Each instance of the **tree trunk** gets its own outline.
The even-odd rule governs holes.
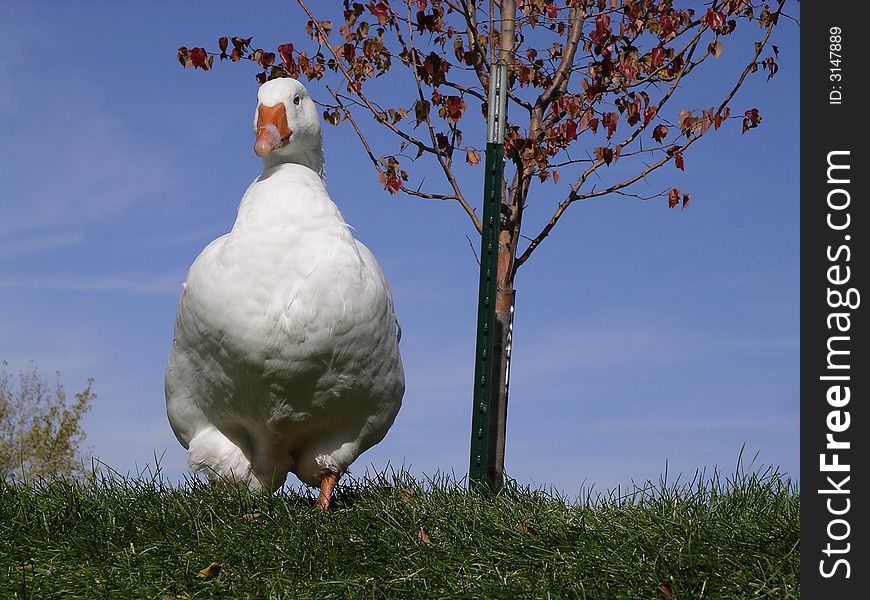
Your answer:
[[[492,375],[493,387],[492,395],[489,439],[493,460],[488,466],[487,479],[495,490],[503,487],[504,479],[505,445],[513,324],[516,291],[514,287],[515,265],[520,228],[520,220],[524,194],[528,188],[522,184],[517,185],[516,178],[512,185],[503,187],[499,232],[497,283],[494,330],[493,367]]]

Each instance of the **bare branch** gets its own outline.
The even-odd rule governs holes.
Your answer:
[[[466,238],[468,242],[471,249],[473,255],[478,265],[480,265],[480,259],[470,237],[466,235]]]
[[[384,173],[379,161],[374,154],[369,144],[349,109],[342,103],[340,95],[327,86],[327,89],[337,102],[336,107],[341,109],[352,126],[372,163],[379,175]],[[400,190],[409,195],[426,199],[449,200],[460,200],[456,196],[451,195],[428,193],[422,192],[409,187],[403,184]]]
[[[741,74],[737,82],[723,102],[722,102],[717,110],[717,115],[721,113],[742,85],[744,80],[755,64],[768,41],[773,30],[773,25],[770,24],[764,37],[760,43],[756,44],[756,51],[752,61],[749,63]],[[784,6],[785,0],[779,0],[778,8],[775,14],[777,16],[781,14]]]
[[[440,152],[435,154],[444,174],[451,186],[457,199],[471,219],[478,233],[482,233],[482,224],[473,209],[465,199],[451,169],[452,160]],[[410,9],[410,4],[408,8],[409,14],[408,22],[409,37],[407,45],[397,27],[396,34],[400,43],[407,52],[413,63],[411,69],[414,75],[419,101],[425,102],[420,77],[416,67],[417,54],[413,42],[413,32],[411,28]],[[436,135],[428,113],[425,120],[433,146],[437,146]]]

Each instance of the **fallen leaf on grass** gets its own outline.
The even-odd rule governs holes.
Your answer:
[[[263,516],[262,512],[256,511],[251,511],[243,514],[241,518],[248,521],[256,521],[260,520]]]
[[[411,499],[415,492],[409,487],[405,487],[399,490],[398,490],[397,494],[401,500],[403,502],[407,504],[411,502]]]
[[[211,562],[208,566],[204,568],[197,573],[197,577],[207,581],[214,579],[218,574],[222,567],[221,563],[217,562]]]
[[[676,596],[672,585],[667,583],[663,583],[665,584],[660,584],[659,588],[662,592],[664,596],[664,600],[675,600]]]
[[[533,526],[528,526],[520,523],[516,525],[516,529],[521,532],[526,533],[533,537],[538,537],[538,533]]]
[[[418,533],[418,541],[426,545],[430,545],[431,541],[429,536],[426,532],[422,526],[421,526]]]

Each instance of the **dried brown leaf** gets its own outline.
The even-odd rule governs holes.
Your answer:
[[[660,591],[663,593],[664,600],[676,600],[676,596],[672,584],[664,583],[659,586]]]
[[[406,504],[410,503],[414,493],[413,489],[409,487],[405,487],[399,490],[398,490],[397,494],[402,502]]]
[[[216,577],[222,568],[222,563],[212,561],[209,565],[202,569],[197,573],[197,577],[206,581],[210,581]]]
[[[242,515],[242,519],[249,521],[259,521],[263,516],[262,512],[256,511],[251,511]]]
[[[535,538],[538,537],[538,533],[534,527],[529,525],[522,524],[521,522],[516,525],[516,529],[521,532],[525,533]]]
[[[423,544],[427,545],[431,545],[431,539],[422,526],[421,526],[418,533],[418,541]]]

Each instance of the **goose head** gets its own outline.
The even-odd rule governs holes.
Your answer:
[[[317,108],[303,84],[292,78],[275,78],[261,85],[258,92],[258,104],[254,117],[255,153],[264,160],[267,169],[282,163],[295,163],[307,166],[322,176],[324,166],[321,128],[320,119]]]

